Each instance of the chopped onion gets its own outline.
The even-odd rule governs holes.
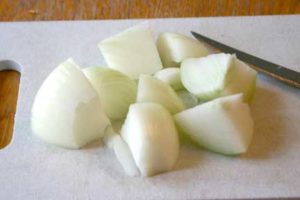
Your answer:
[[[122,138],[120,135],[115,132],[111,126],[109,126],[106,130],[105,136],[104,139],[105,144],[110,148],[114,150],[115,155],[125,171],[127,175],[132,176],[136,176],[140,174],[140,173],[133,159],[133,157],[127,144]]]
[[[178,68],[165,68],[155,73],[154,77],[155,77],[160,80],[168,84],[175,90],[179,90],[184,88],[181,82],[180,73],[180,69]]]
[[[90,67],[83,70],[83,71],[97,92],[99,96],[104,109],[108,117],[113,120],[125,118],[128,111],[129,105],[135,102],[136,100],[137,86],[135,82],[124,74],[115,70],[99,67]]]
[[[212,151],[224,154],[240,154],[246,152],[251,140],[253,133],[253,121],[250,114],[250,110],[248,104],[243,102],[243,94],[237,94],[225,97],[222,97],[176,114],[174,118],[176,123],[181,130],[193,140],[200,145]]]
[[[162,69],[162,65],[155,43],[154,39],[151,32],[148,27],[140,25],[141,26],[136,26],[126,30],[116,35],[104,40],[99,43],[99,47],[103,55],[108,66],[113,69],[120,71],[127,75],[133,79],[138,79],[140,74],[152,74],[161,69]]]
[[[116,135],[115,137],[114,144],[114,151],[117,158],[121,164],[127,175],[132,176],[137,176],[141,173],[140,172],[135,163],[131,152],[126,142],[122,139],[120,135]]]
[[[95,140],[102,138],[106,146],[112,150],[128,176],[150,176],[172,170],[177,160],[180,146],[178,133],[176,127],[182,132],[182,138],[189,138],[201,146],[212,151],[227,155],[241,154],[247,151],[253,135],[253,124],[248,103],[253,97],[256,85],[256,72],[234,55],[222,53],[209,55],[206,47],[198,41],[180,34],[169,32],[161,33],[156,44],[148,26],[144,24],[139,26],[135,26],[102,41],[98,45],[109,68],[91,67],[82,70],[71,58],[60,64],[45,80],[36,94],[32,108],[31,124],[33,134],[48,143],[68,148],[78,149]]]
[[[196,58],[206,56],[208,55],[208,51],[204,45],[200,42],[189,37],[180,34],[169,32],[165,32],[160,35],[157,42],[157,47],[164,67],[179,67],[181,62],[185,59],[188,58]]]
[[[243,62],[239,60],[234,55],[234,70],[232,70],[232,79],[225,87],[222,95],[229,95],[238,93],[242,92],[243,93],[243,97],[245,102],[250,102],[253,98],[256,88],[256,78],[257,72],[251,68],[246,64]]]
[[[176,92],[179,97],[182,101],[185,107],[185,109],[191,108],[199,104],[197,97],[185,90],[181,90]]]
[[[226,54],[223,53],[219,54],[213,54],[206,57],[200,58],[193,58],[187,59],[182,62],[180,70],[182,83],[187,90],[195,95],[202,100],[209,100],[217,97],[221,95],[224,88],[227,82],[231,79],[231,75],[230,71],[232,68],[232,64],[233,56]]]
[[[80,69],[71,58],[58,66],[45,80],[37,93],[32,108],[31,125],[34,134],[45,142],[68,148],[79,148],[93,141],[102,137],[106,128],[110,123],[103,110],[98,95]]]
[[[139,81],[138,85],[137,102],[153,102],[158,103],[162,105],[169,110],[170,113],[174,114],[183,110],[184,106],[181,100],[173,89],[167,84],[160,80],[148,75],[141,75]]]
[[[206,57],[200,58],[193,58],[187,59],[182,62],[180,71],[181,75],[181,79],[184,86],[188,91],[194,94],[201,100],[209,100],[213,99],[217,97],[239,93],[244,93],[244,99],[247,101],[251,99],[255,90],[256,75],[256,71],[247,66],[246,64],[240,61],[233,55],[221,53],[219,54],[213,54]]]
[[[171,115],[163,106],[155,103],[139,103],[131,105],[126,119],[121,131],[121,135],[127,143],[132,153],[135,162],[140,171],[143,176],[151,176],[163,172],[171,170],[175,164],[178,156],[179,148],[179,141],[177,131]]]

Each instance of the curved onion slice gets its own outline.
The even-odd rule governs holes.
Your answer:
[[[155,103],[138,103],[131,105],[126,119],[121,131],[121,135],[127,143],[131,151],[136,164],[143,176],[149,176],[166,171],[167,171],[172,169],[177,160],[179,149],[179,141],[177,131],[171,115],[163,106]]]
[[[99,47],[103,55],[108,66],[113,69],[120,71],[128,76],[133,79],[138,79],[140,74],[152,74],[161,69],[162,69],[162,65],[155,43],[154,39],[150,30],[146,25],[141,25],[139,26],[135,26],[124,31],[116,35],[104,40],[99,43]]]
[[[136,176],[140,174],[140,173],[133,159],[133,157],[127,144],[122,138],[120,135],[115,132],[111,126],[109,126],[106,130],[105,136],[104,137],[104,141],[106,145],[110,148],[114,150],[115,155],[125,171],[127,175],[132,176]]]
[[[181,82],[180,75],[180,69],[178,68],[165,68],[155,73],[154,77],[168,84],[175,90],[179,90],[184,88]]]
[[[157,47],[164,67],[179,67],[181,62],[185,59],[188,58],[196,58],[206,56],[208,55],[208,51],[204,45],[198,41],[186,36],[176,33],[169,32],[165,32],[160,35],[157,42]]]
[[[99,67],[90,67],[82,70],[87,77],[97,92],[99,96],[104,109],[108,117],[113,120],[125,118],[128,111],[129,105],[135,102],[136,100],[137,84],[131,79],[125,75],[118,71],[110,69]]]
[[[102,137],[106,128],[110,123],[103,110],[97,93],[79,68],[72,59],[69,59],[58,66],[45,80],[38,91],[34,101],[32,109],[31,124],[33,133],[45,142],[68,148],[79,148],[94,140]]]
[[[162,105],[166,108],[168,109],[171,114],[174,114],[183,110],[184,106],[181,100],[173,89],[167,84],[151,76],[147,75],[141,75],[139,81],[138,85],[137,102],[153,102],[158,103]]]
[[[182,83],[187,90],[195,95],[202,100],[209,100],[217,97],[221,95],[222,91],[225,87],[226,83],[231,79],[231,73],[233,56],[229,54],[219,53],[221,54],[213,54],[206,57],[200,58],[192,58],[184,60],[181,65],[180,71]]]
[[[243,92],[245,101],[251,100],[255,90],[256,75],[256,71],[247,66],[246,64],[238,60],[234,55],[221,53],[219,54],[213,54],[206,57],[200,58],[193,58],[187,59],[182,62],[180,71],[182,83],[188,91],[194,94],[201,100],[210,100],[221,96],[230,95]]]
[[[251,141],[253,133],[253,121],[250,114],[250,110],[248,104],[243,102],[243,94],[237,94],[232,96],[222,97],[214,100],[197,106],[179,113],[174,116],[176,123],[181,130],[197,143],[206,148],[213,151],[224,154],[240,154],[246,152],[247,149]]]

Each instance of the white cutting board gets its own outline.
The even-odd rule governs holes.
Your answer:
[[[127,177],[111,151],[99,144],[91,145],[81,150],[68,150],[48,145],[33,137],[30,128],[30,112],[34,96],[45,77],[61,62],[71,56],[83,67],[105,64],[97,47],[99,41],[144,20],[106,20],[104,21],[40,22],[0,23],[0,60],[9,59],[19,62],[22,66],[21,86],[18,100],[13,142],[6,148],[0,151],[0,199],[112,199],[155,199],[244,198],[269,197],[300,197],[300,90],[289,87],[263,75],[258,76],[257,92],[251,107],[255,125],[255,136],[248,152],[240,157],[227,157],[192,147],[183,147],[177,164],[174,171],[148,178],[134,177]],[[300,71],[300,15],[296,16],[249,17],[166,19],[149,20],[155,34],[165,31],[174,31],[189,35],[189,31],[193,30],[247,52],[298,71]]]

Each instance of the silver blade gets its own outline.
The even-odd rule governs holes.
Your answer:
[[[202,35],[195,32],[191,31],[192,35],[198,40],[203,41],[208,44],[226,53],[235,54],[236,54],[237,58],[249,64],[253,65],[252,67],[256,69],[258,71],[273,77],[274,78],[278,80],[288,84],[295,87],[300,88],[300,73],[297,72],[284,67],[257,57],[241,51],[232,47],[226,45]]]

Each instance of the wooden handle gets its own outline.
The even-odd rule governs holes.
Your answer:
[[[16,112],[16,105],[18,94],[19,85],[20,77],[20,73],[15,71],[8,70],[6,71],[0,71],[0,149],[6,146],[11,140],[13,132],[14,121],[14,117]]]

